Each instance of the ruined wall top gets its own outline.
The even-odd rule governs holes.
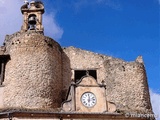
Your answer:
[[[151,112],[152,114],[152,109],[150,101],[149,90],[147,81],[147,77],[144,64],[143,61],[142,56],[139,56],[135,61],[127,62],[121,59],[116,58],[109,56],[96,53],[88,51],[73,47],[63,48],[64,53],[65,53],[69,60],[70,67],[73,71],[78,70],[84,70],[89,69],[93,70],[93,69],[97,71],[97,81],[99,84],[103,81],[105,81],[106,87],[106,93],[107,101],[109,101],[115,103],[117,107],[117,111],[124,112],[128,111],[129,112],[142,112],[146,113]],[[64,72],[65,77],[70,74],[65,72],[65,74]],[[64,88],[66,88],[67,82],[64,84]],[[74,78],[74,76],[71,77]]]
[[[53,39],[49,37],[45,36],[44,36],[43,32],[34,30],[30,30],[32,31],[25,31],[27,32],[19,31],[15,33],[10,35],[6,35],[5,40],[3,44],[4,44],[5,54],[9,54],[10,47],[15,45],[20,44],[25,41],[23,40],[26,36],[27,38],[28,39],[42,39],[46,40],[47,43],[48,41],[48,45],[51,41],[53,43],[60,48],[62,47]],[[41,38],[31,38],[34,36],[38,36]]]

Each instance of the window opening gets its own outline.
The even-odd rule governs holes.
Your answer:
[[[81,78],[85,76],[87,72],[88,71],[88,74],[94,78],[97,79],[97,71],[96,70],[75,70],[75,74],[74,79],[75,77],[75,82],[78,82]]]
[[[3,85],[5,72],[5,66],[7,62],[10,58],[10,56],[8,55],[0,55],[0,85]]]
[[[3,62],[0,62],[0,84],[1,86],[4,80],[4,66],[5,66]]]
[[[0,76],[1,74],[1,66],[2,66],[0,61]]]
[[[2,72],[1,66],[2,66],[0,61],[0,85],[2,85],[1,74],[2,74],[1,70]]]

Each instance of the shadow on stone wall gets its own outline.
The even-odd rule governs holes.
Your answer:
[[[63,85],[62,96],[62,100],[63,102],[66,98],[67,93],[70,85],[71,83],[71,78],[72,74],[71,70],[71,66],[69,57],[67,56],[65,52],[62,52],[62,65],[63,63],[62,68],[62,77]]]

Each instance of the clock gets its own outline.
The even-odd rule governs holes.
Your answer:
[[[96,105],[97,100],[95,95],[91,92],[86,92],[82,94],[81,99],[82,104],[86,107],[92,107]]]

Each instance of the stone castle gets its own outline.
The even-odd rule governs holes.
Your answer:
[[[145,69],[142,57],[140,56],[134,61],[130,62],[126,62],[120,59],[72,47],[63,48],[54,40],[48,37],[43,34],[44,29],[42,23],[42,16],[44,12],[44,6],[42,2],[37,2],[33,1],[29,3],[26,2],[21,8],[21,11],[23,15],[23,24],[20,31],[10,35],[6,35],[4,46],[0,46],[0,119],[7,120],[7,119],[12,120],[25,120],[27,119],[31,120],[35,119],[58,120],[88,119],[115,120],[125,119],[134,120],[154,120],[154,117],[138,116],[139,115],[153,114],[151,105],[147,80]]]

